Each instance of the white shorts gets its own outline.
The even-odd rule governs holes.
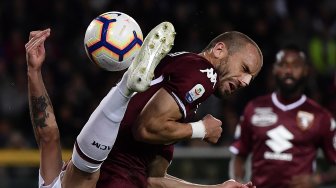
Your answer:
[[[65,171],[61,171],[59,175],[56,177],[52,183],[48,185],[44,185],[44,181],[45,182],[40,173],[40,170],[39,173],[39,178],[38,187],[41,188],[62,188],[61,183],[61,179],[63,176]]]

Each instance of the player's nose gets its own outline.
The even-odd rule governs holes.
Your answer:
[[[241,87],[245,87],[248,86],[251,81],[252,77],[252,75],[248,74],[244,74],[246,75],[243,75],[239,81],[240,82],[239,86]]]

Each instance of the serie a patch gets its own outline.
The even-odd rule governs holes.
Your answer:
[[[205,93],[205,89],[204,88],[201,84],[199,84],[195,85],[188,93],[187,91],[186,97],[185,97],[188,103],[191,103],[199,98]]]

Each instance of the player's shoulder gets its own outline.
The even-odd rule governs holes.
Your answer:
[[[167,59],[174,62],[176,66],[188,66],[189,68],[208,67],[213,67],[212,64],[203,57],[198,54],[190,52],[186,52],[185,51],[181,52],[170,53],[167,55]]]
[[[315,118],[320,120],[319,126],[323,129],[326,127],[330,126],[330,129],[325,129],[327,130],[334,131],[336,126],[336,122],[335,119],[330,111],[324,107],[314,100],[310,98],[307,98],[306,103],[308,109],[313,113]]]
[[[268,95],[264,95],[258,96],[248,101],[247,104],[244,109],[244,116],[246,116],[253,115],[256,109],[263,108],[270,108],[272,105],[271,94],[266,94]]]
[[[266,105],[270,105],[272,103],[271,94],[267,94],[259,96],[258,96],[254,98],[248,102],[248,106],[255,106]]]
[[[306,104],[307,105],[310,107],[308,108],[314,111],[314,112],[322,115],[331,116],[331,113],[324,107],[314,100],[310,98],[307,97]]]

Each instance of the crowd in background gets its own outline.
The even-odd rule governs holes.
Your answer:
[[[63,148],[72,148],[74,140],[92,112],[107,92],[116,82],[121,74],[104,71],[89,61],[85,53],[83,42],[85,31],[91,20],[100,14],[109,11],[121,11],[133,17],[139,24],[145,36],[151,28],[163,21],[169,21],[173,23],[177,32],[175,43],[172,52],[183,51],[200,52],[208,43],[210,39],[225,31],[234,30],[240,31],[248,35],[258,43],[264,55],[264,68],[251,86],[223,99],[212,97],[201,106],[195,118],[200,118],[208,112],[223,121],[223,136],[217,146],[227,146],[232,140],[235,127],[243,108],[247,101],[259,95],[272,91],[274,85],[270,75],[275,51],[285,44],[295,44],[301,47],[307,54],[312,67],[306,94],[317,101],[332,112],[336,118],[336,1],[330,0],[252,0],[166,0],[63,0],[34,0],[28,1],[22,0],[0,1],[0,2],[0,148],[35,148],[36,146],[29,116],[27,90],[27,82],[24,44],[28,41],[29,31],[51,27],[51,38],[46,41],[47,58],[43,71],[47,89],[53,102],[56,118],[60,129]],[[200,145],[200,142],[186,142],[179,145]]]
[[[223,135],[217,146],[226,146],[231,143],[234,130],[244,106],[249,100],[257,96],[272,91],[274,85],[271,75],[271,67],[274,60],[274,54],[281,46],[294,43],[302,48],[307,54],[312,66],[306,94],[317,101],[332,112],[336,118],[336,1],[330,0],[223,0],[107,0],[51,0],[47,1],[41,0],[9,0],[0,2],[0,149],[31,148],[36,148],[28,110],[27,82],[24,44],[28,41],[29,31],[51,27],[51,36],[46,43],[47,57],[43,72],[46,86],[53,104],[61,134],[62,147],[71,149],[76,137],[91,113],[108,91],[116,82],[121,74],[117,73],[104,71],[89,61],[85,53],[83,42],[85,31],[91,20],[100,14],[109,11],[121,11],[133,17],[139,24],[145,36],[152,27],[163,21],[169,21],[173,23],[177,32],[175,43],[172,52],[183,51],[200,52],[208,43],[210,39],[225,31],[234,30],[240,31],[248,35],[258,43],[264,55],[264,68],[251,86],[223,99],[212,97],[200,107],[195,118],[199,119],[209,112],[223,121]],[[23,168],[16,170],[9,168],[0,168],[0,187],[8,187],[9,177],[18,177],[12,183],[27,185],[23,177],[31,178],[31,171]],[[209,146],[201,142],[192,142],[178,143],[179,146]],[[227,173],[226,170],[218,174]]]

